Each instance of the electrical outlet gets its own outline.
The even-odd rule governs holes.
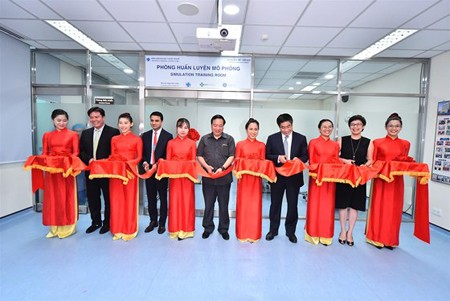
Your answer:
[[[432,214],[436,216],[441,217],[442,215],[442,210],[438,208],[434,207],[432,209]]]

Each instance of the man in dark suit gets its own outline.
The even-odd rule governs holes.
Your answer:
[[[93,127],[83,131],[80,138],[80,152],[79,157],[87,166],[92,160],[104,159],[109,157],[111,153],[111,141],[112,137],[120,134],[119,130],[111,127],[105,124],[105,111],[99,107],[91,107],[88,111],[89,120]],[[89,179],[89,171],[85,171],[86,181],[86,188],[89,208],[92,220],[92,224],[87,228],[86,233],[91,233],[101,227],[100,234],[103,234],[109,231],[110,213],[109,179]],[[102,224],[101,213],[101,192],[103,195],[104,203],[104,218]]]
[[[166,148],[168,143],[174,136],[162,128],[163,120],[163,113],[156,111],[150,114],[150,124],[152,129],[142,134],[143,146],[142,166],[146,172],[147,171],[152,168],[153,165],[157,163],[160,158],[165,159],[166,157]],[[158,227],[158,233],[160,234],[164,233],[166,229],[165,227],[167,216],[167,200],[168,178],[157,180],[154,175],[145,181],[147,194],[149,217],[150,215],[150,224],[145,230],[146,233],[153,231],[154,228]],[[159,222],[158,222],[157,199],[157,193],[159,194],[160,204],[160,213]]]
[[[300,187],[304,185],[303,177],[303,173],[296,174],[288,177],[285,177],[277,173],[277,182],[271,184],[271,203],[269,216],[270,218],[270,229],[266,236],[266,240],[271,241],[278,233],[278,229],[280,224],[282,201],[285,190],[288,205],[285,223],[286,234],[292,243],[297,243],[297,238],[295,234],[298,217],[298,198]],[[269,136],[266,145],[266,159],[273,161],[276,167],[279,167],[289,160],[300,160],[306,163],[308,159],[307,141],[305,136],[293,131],[293,120],[291,115],[285,113],[278,116],[277,121],[280,131]]]

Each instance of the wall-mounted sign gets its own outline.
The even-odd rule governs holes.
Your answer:
[[[433,163],[432,170],[432,180],[434,181],[441,182],[446,184],[450,184],[450,101],[443,101],[438,103],[437,121],[436,125],[435,144]]]
[[[99,96],[94,98],[94,102],[95,104],[110,105],[114,104],[114,98],[111,96]]]
[[[145,58],[145,86],[158,88],[169,87],[195,89],[222,90],[249,90],[251,87],[251,57],[218,57],[170,56],[148,55]]]

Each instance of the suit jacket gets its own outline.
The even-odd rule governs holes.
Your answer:
[[[166,150],[168,142],[173,139],[173,135],[167,131],[163,129],[161,129],[155,150],[155,163],[161,158],[166,159]],[[141,137],[143,141],[143,153],[142,160],[140,166],[141,168],[144,161],[150,164],[150,168],[152,167],[150,163],[151,161],[152,148],[153,134],[153,129],[143,133]]]
[[[111,139],[112,137],[120,134],[119,130],[115,128],[109,126],[105,124],[99,140],[97,146],[96,159],[104,159],[109,157],[111,153]],[[94,127],[92,127],[83,131],[80,138],[80,152],[79,156],[82,161],[87,165],[89,164],[89,160],[93,158],[93,143]]]
[[[267,140],[266,147],[266,159],[270,160],[274,163],[277,168],[283,165],[278,162],[278,156],[285,154],[283,142],[283,138],[281,132],[277,132],[277,133],[270,135]],[[292,140],[290,154],[291,159],[296,157],[302,161],[302,162],[307,163],[308,159],[308,149],[307,140],[305,136],[300,134],[296,132],[292,132]],[[291,177],[298,177],[300,182],[300,188],[304,183],[303,178],[303,174],[301,173]]]

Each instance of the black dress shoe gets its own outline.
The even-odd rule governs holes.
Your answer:
[[[86,229],[86,233],[88,233],[88,234],[93,232],[102,226],[100,225],[102,224],[93,224]]]
[[[295,234],[289,234],[291,235],[287,235],[289,239],[290,242],[293,243],[297,243],[297,238]]]
[[[99,232],[100,234],[104,234],[108,232],[110,231],[108,230],[110,230],[108,225],[103,225],[100,230]]]
[[[202,235],[203,240],[204,239],[207,239],[210,235],[212,233],[210,233],[206,231],[204,231]]]
[[[224,240],[229,240],[230,236],[229,236],[228,232],[225,232],[221,233],[221,234]]]
[[[158,229],[158,234],[163,234],[166,230],[167,229],[163,226],[159,226]]]
[[[394,250],[394,247],[390,246],[386,246],[386,244],[384,247],[390,250]]]
[[[338,241],[340,244],[345,245],[346,241],[346,239],[340,239],[340,234],[338,240]]]
[[[266,240],[269,241],[273,240],[275,236],[279,235],[272,232],[268,232],[266,236]]]
[[[147,229],[144,230],[145,233],[148,233],[152,231],[157,227],[158,227],[158,226],[157,222],[150,222],[149,226],[145,228]]]

